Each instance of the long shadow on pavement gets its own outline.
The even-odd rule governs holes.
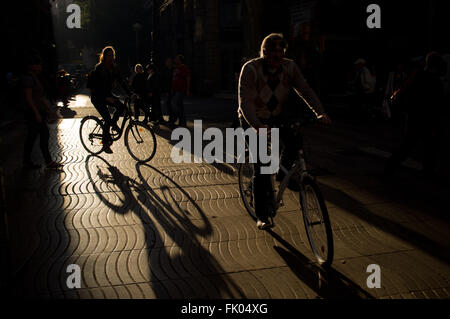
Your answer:
[[[373,299],[373,297],[348,278],[334,269],[325,269],[318,266],[301,253],[294,247],[277,234],[271,230],[266,231],[278,242],[284,247],[273,246],[275,250],[283,259],[295,275],[322,298],[333,299]]]
[[[225,161],[224,154],[215,154],[215,159],[216,161],[210,164],[215,168],[224,173],[228,175],[234,176],[236,173],[236,169],[234,164],[221,163]],[[180,141],[176,140],[172,140],[172,131],[181,127],[174,127],[170,128],[165,125],[160,125],[160,127],[154,130],[155,134],[162,138],[166,140],[173,146],[177,145]],[[192,155],[194,152],[194,146],[196,142],[194,138],[194,127],[190,127],[186,129],[188,129],[190,133],[190,149],[184,149]],[[214,127],[214,122],[209,122],[204,123],[202,135],[207,128]],[[211,142],[207,140],[205,141],[202,140],[202,153],[205,146]],[[223,130],[222,132],[225,139],[226,136]],[[224,140],[224,146],[226,143]],[[216,125],[219,127],[221,125]]]
[[[154,167],[137,163],[138,181],[126,176],[117,168],[111,165],[101,157],[94,156],[107,164],[107,173],[100,170],[96,173],[102,180],[118,187],[120,192],[124,197],[120,205],[115,205],[103,196],[100,191],[95,191],[104,204],[118,214],[128,214],[131,210],[140,220],[145,230],[147,257],[149,264],[149,278],[156,298],[231,298],[244,297],[242,292],[232,279],[228,277],[213,256],[202,245],[198,237],[204,238],[212,233],[212,227],[204,213],[186,192],[169,177]],[[181,193],[195,209],[195,214],[200,216],[202,227],[196,226],[189,217],[194,213],[182,209],[177,198],[177,194]],[[152,171],[152,177],[158,176],[163,183],[159,188],[163,195],[162,197],[157,194],[148,183],[142,172],[144,168]],[[196,282],[201,291],[192,288],[188,296],[176,291],[174,282],[179,282],[184,280],[188,283]],[[182,250],[178,257],[171,256],[169,250],[164,245],[165,237],[170,237],[174,245]],[[90,178],[93,181],[93,177],[89,171],[89,157],[85,164]],[[163,247],[155,247],[159,243]],[[165,265],[161,264],[165,261],[169,262]],[[158,233],[158,227],[163,228]],[[192,255],[198,258],[193,259]]]
[[[421,249],[432,257],[438,258],[445,263],[450,264],[450,258],[448,250],[446,247],[447,242],[441,244],[431,239],[420,233],[410,229],[397,222],[393,221],[389,219],[375,214],[361,202],[353,198],[346,193],[336,188],[320,183],[319,183],[326,199],[328,201],[344,209],[355,216],[367,222],[371,225],[385,232],[388,232],[402,240],[410,243]]]

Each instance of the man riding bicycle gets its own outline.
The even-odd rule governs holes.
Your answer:
[[[112,139],[110,135],[110,128],[117,132],[121,130],[120,129],[117,124],[119,117],[123,114],[125,107],[123,103],[116,97],[112,93],[113,86],[116,82],[130,95],[131,93],[128,87],[123,80],[115,63],[116,53],[113,47],[107,46],[101,51],[99,62],[89,76],[87,87],[91,90],[91,101],[102,117],[105,122],[103,141],[104,145],[104,151],[109,154],[113,153],[111,149]],[[113,106],[116,110],[112,119],[108,110],[108,106]]]
[[[273,33],[267,36],[263,41],[261,45],[260,57],[249,61],[242,67],[239,83],[239,115],[241,126],[245,129],[251,126],[259,132],[262,128],[280,127],[280,137],[286,147],[282,157],[283,166],[289,167],[287,163],[292,162],[296,155],[300,145],[293,140],[289,128],[283,127],[282,110],[291,89],[298,91],[308,105],[314,112],[321,123],[330,124],[331,120],[325,113],[323,106],[317,96],[305,80],[299,68],[294,61],[285,58],[287,43],[282,34]],[[269,218],[273,196],[271,188],[270,175],[263,175],[260,171],[261,163],[255,163],[254,189],[255,211],[257,218],[257,226],[260,230],[272,227]]]

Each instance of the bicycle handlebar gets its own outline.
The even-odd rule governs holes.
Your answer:
[[[288,120],[280,125],[280,127],[288,127],[292,129],[299,129],[304,127],[315,123],[318,122],[319,119],[315,118],[303,118],[297,119],[299,118],[295,119],[292,119]]]

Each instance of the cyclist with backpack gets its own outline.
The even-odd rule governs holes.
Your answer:
[[[125,107],[121,101],[112,94],[113,85],[117,83],[129,94],[131,93],[128,87],[121,77],[117,66],[115,63],[116,53],[113,47],[107,46],[101,51],[99,62],[89,76],[87,86],[91,91],[91,101],[102,117],[105,121],[104,136],[103,140],[104,144],[104,151],[109,154],[113,153],[111,149],[112,140],[110,134],[110,128],[118,132],[120,130],[117,124],[119,117],[123,114]],[[108,106],[113,106],[116,110],[112,119],[108,110]]]

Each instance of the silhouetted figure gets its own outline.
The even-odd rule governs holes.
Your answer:
[[[172,83],[172,90],[173,94],[172,103],[172,108],[174,117],[171,122],[172,125],[179,119],[179,126],[186,126],[186,120],[184,108],[184,100],[185,96],[190,96],[191,72],[189,68],[184,64],[184,55],[178,55],[175,59],[175,66],[173,74]]]
[[[375,77],[366,66],[366,61],[363,59],[359,59],[354,63],[356,69],[355,86],[357,101],[359,109],[356,111],[359,113],[361,112],[366,115],[370,116],[374,115],[375,96],[376,84],[376,79]]]
[[[166,104],[167,111],[169,116],[169,120],[170,124],[175,122],[174,117],[175,119],[175,115],[172,108],[172,100],[173,94],[172,90],[173,70],[174,69],[173,62],[172,58],[168,57],[165,62],[165,66],[163,69],[161,76],[162,85],[161,88],[162,92],[167,95],[165,106]]]
[[[63,103],[63,107],[67,107],[69,103],[69,95],[70,81],[69,77],[67,73],[64,69],[62,69],[57,72],[56,83],[57,87],[58,97],[61,101]]]
[[[151,109],[151,120],[157,123],[166,123],[162,115],[161,102],[161,90],[160,77],[157,69],[155,65],[151,64],[146,67],[148,76],[146,83],[147,87],[147,91],[150,95]]]
[[[38,76],[42,73],[42,59],[36,55],[32,55],[27,60],[28,71],[24,76],[22,80],[22,84],[24,92],[25,104],[25,116],[27,121],[28,131],[24,147],[23,163],[24,168],[33,169],[41,168],[40,166],[32,162],[31,158],[32,150],[37,138],[40,137],[40,149],[45,160],[46,168],[51,169],[55,169],[63,166],[57,163],[52,160],[49,150],[49,131],[47,123],[51,110],[49,102],[46,98],[44,88]]]
[[[382,112],[387,119],[393,118],[398,119],[399,115],[398,116],[399,110],[393,109],[390,100],[394,93],[401,89],[405,83],[407,76],[402,63],[397,63],[394,70],[389,73],[388,80],[386,86],[385,95],[382,107]]]
[[[143,71],[145,70],[141,64],[137,64],[134,70],[136,75],[133,78],[131,86],[133,90],[137,95],[137,99],[135,103],[135,118],[138,119],[140,114],[141,109],[145,115],[145,123],[149,121],[150,117],[149,104],[150,102],[148,96],[149,93],[147,87],[147,73]]]
[[[423,174],[428,177],[433,177],[436,167],[441,133],[440,118],[444,111],[444,87],[440,77],[446,73],[446,65],[440,54],[433,52],[427,55],[425,69],[418,71],[404,89],[405,110],[407,117],[406,135],[404,141],[400,147],[389,159],[385,168],[385,173],[392,176],[402,163],[410,154],[420,140],[424,140]]]
[[[260,57],[252,60],[245,64],[241,72],[239,84],[239,116],[244,129],[252,127],[259,132],[261,129],[280,128],[280,138],[286,146],[281,160],[283,167],[287,163],[291,163],[296,156],[301,143],[293,138],[294,134],[289,127],[283,127],[283,124],[289,124],[283,116],[283,111],[291,88],[299,91],[321,122],[325,124],[330,124],[331,120],[326,114],[322,104],[315,93],[306,82],[300,69],[294,61],[285,58],[287,43],[282,34],[270,34],[262,41]],[[257,228],[266,229],[273,226],[268,219],[271,212],[273,200],[273,193],[271,187],[271,176],[262,174],[259,169],[264,165],[258,160],[254,167],[254,188],[255,212],[257,216]]]
[[[103,49],[100,58],[99,62],[89,76],[87,87],[91,90],[91,102],[105,121],[105,126],[103,134],[104,151],[109,154],[113,153],[110,147],[112,140],[110,134],[110,127],[116,131],[120,131],[120,129],[117,125],[117,121],[124,111],[125,107],[121,101],[112,94],[113,85],[117,82],[129,95],[130,91],[120,75],[118,68],[115,63],[116,53],[113,47],[108,46]],[[108,109],[108,105],[114,107],[116,110],[112,119]]]

